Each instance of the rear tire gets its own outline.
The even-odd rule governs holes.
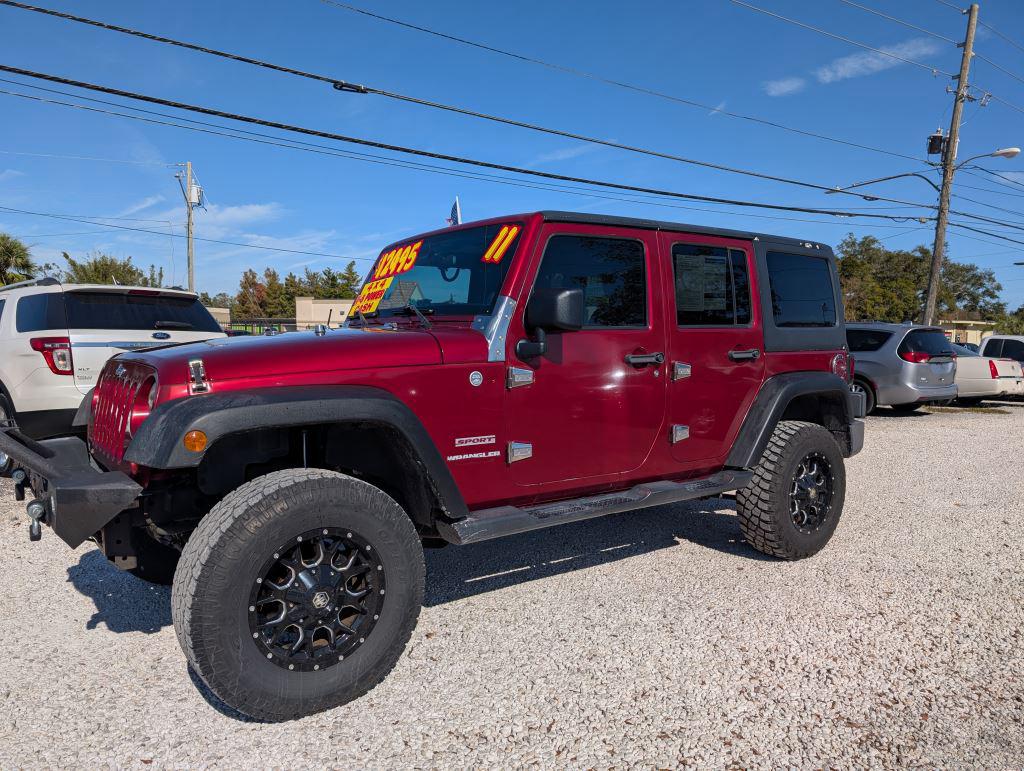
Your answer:
[[[908,403],[906,404],[897,404],[891,405],[891,409],[896,412],[903,414],[908,414],[916,411],[920,409],[922,405],[921,403]]]
[[[221,700],[242,714],[262,720],[289,720],[344,704],[366,693],[383,680],[399,659],[416,624],[423,598],[425,575],[423,553],[415,527],[403,509],[381,490],[354,478],[324,469],[281,470],[248,482],[227,496],[201,521],[184,548],[172,590],[172,615],[178,639],[194,671]]]
[[[858,393],[863,393],[865,397],[865,415],[869,415],[874,412],[876,405],[876,399],[873,388],[868,382],[860,378],[856,378],[851,386],[851,390]]]
[[[759,551],[779,559],[794,560],[809,557],[821,550],[833,535],[841,515],[845,496],[845,469],[842,454],[832,434],[820,425],[799,421],[781,421],[776,427],[749,484],[737,492],[737,509],[743,534],[748,543]]]

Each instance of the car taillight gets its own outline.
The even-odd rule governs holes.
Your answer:
[[[999,377],[997,366],[994,360],[990,359],[989,364],[990,374],[992,379],[998,379]]]
[[[30,338],[30,344],[32,349],[42,354],[45,361],[52,373],[59,375],[73,375],[73,366],[70,339],[66,337],[46,337],[42,338]]]
[[[844,350],[834,356],[831,361],[831,371],[836,375],[848,383],[852,382],[852,366],[850,357]]]
[[[906,361],[913,363],[925,363],[929,361],[931,357],[931,355],[925,352],[907,351],[899,353],[900,357]]]

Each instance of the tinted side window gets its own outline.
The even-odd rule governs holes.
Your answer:
[[[727,326],[750,323],[750,293],[745,252],[720,247],[680,243],[672,246],[677,318],[678,326]]]
[[[559,235],[551,238],[547,244],[535,284],[538,288],[583,288],[585,300],[585,327],[639,327],[647,324],[647,295],[644,245],[640,241],[589,236]]]
[[[987,339],[981,352],[983,356],[997,358],[1001,356],[1002,340],[1000,339]]]
[[[1011,358],[1020,362],[1024,362],[1024,342],[1016,340],[1003,340],[1002,352],[1001,355],[1005,358]]]
[[[774,320],[777,327],[831,327],[836,325],[837,317],[831,276],[827,259],[812,256],[775,252],[767,252],[767,262]]]
[[[891,336],[890,332],[876,330],[854,329],[847,329],[847,340],[851,352],[871,352],[878,351]]]
[[[18,332],[32,332],[46,330],[63,330],[67,328],[63,294],[57,292],[24,296],[18,299],[16,309],[16,328]]]
[[[0,321],[2,321],[3,316],[3,312],[6,300],[0,299]]]

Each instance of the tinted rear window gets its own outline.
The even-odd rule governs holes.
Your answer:
[[[971,349],[961,345],[955,344],[951,346],[954,351],[958,356],[965,357],[979,357],[979,354]]]
[[[932,355],[950,355],[953,351],[951,343],[940,330],[911,330],[899,345],[899,352],[911,352],[926,353]]]
[[[820,257],[779,252],[767,252],[767,262],[774,320],[777,327],[829,327],[837,325],[837,318],[832,281],[828,260]]]
[[[173,296],[158,296],[101,292],[70,292],[64,295],[69,330],[99,329],[120,330],[149,330],[219,332],[221,328],[197,298]]]
[[[32,332],[48,330],[67,330],[63,295],[58,292],[47,293],[23,296],[18,300],[16,308],[16,328],[18,332]]]
[[[849,347],[851,352],[871,352],[878,351],[892,336],[892,332],[877,330],[855,329],[847,329],[846,334]]]

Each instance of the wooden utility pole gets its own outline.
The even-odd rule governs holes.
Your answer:
[[[194,259],[193,216],[193,200],[192,165],[189,160],[186,164],[186,173],[185,192],[187,215],[186,231],[187,239],[187,262],[188,290],[195,293]]]
[[[942,158],[943,171],[931,266],[928,285],[923,320],[923,324],[930,325],[935,323],[936,306],[944,257],[946,232],[952,184],[955,171],[957,149],[963,106],[968,97],[969,84],[968,79],[973,50],[979,7],[978,3],[972,3],[967,11],[968,21],[961,62],[956,88],[951,123]]]

